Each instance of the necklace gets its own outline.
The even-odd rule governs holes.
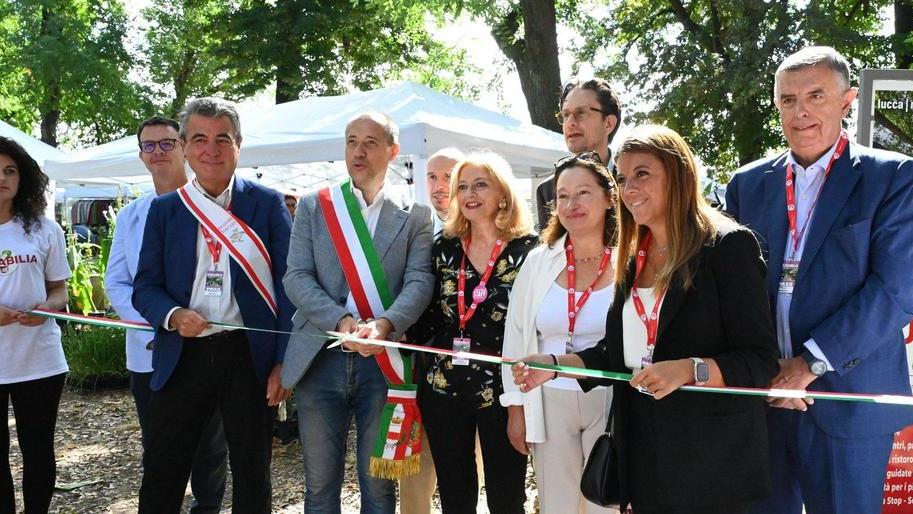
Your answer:
[[[602,258],[602,255],[596,255],[598,256],[594,256],[586,258],[582,258],[576,259],[577,264],[578,263],[585,263],[594,261],[598,260]]]
[[[668,253],[669,247],[667,246],[663,246],[665,247],[656,247],[657,252],[661,255],[665,255]]]

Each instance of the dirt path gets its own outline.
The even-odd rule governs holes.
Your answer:
[[[136,512],[136,497],[141,478],[141,449],[139,427],[130,393],[127,389],[110,391],[83,393],[66,389],[62,398],[56,435],[56,451],[58,463],[57,490],[51,506],[51,513],[111,513],[116,514]],[[299,513],[303,511],[303,468],[300,445],[295,442],[287,445],[274,444],[272,472],[274,513]],[[359,500],[354,459],[349,459],[346,464],[346,476],[343,493],[343,513],[358,513]],[[11,457],[14,479],[17,489],[17,506],[22,510],[22,498],[18,489],[21,483],[21,461],[15,436],[11,433]],[[527,482],[527,512],[533,512],[536,492],[532,476],[528,471]],[[230,481],[222,511],[230,512],[231,485]],[[11,409],[8,414],[8,422],[11,432],[16,427]],[[479,512],[485,513],[484,490]],[[185,513],[189,506],[189,490],[185,503]],[[354,435],[349,438],[350,446],[354,440]]]

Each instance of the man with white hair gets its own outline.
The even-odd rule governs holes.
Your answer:
[[[901,328],[913,317],[913,161],[909,157],[852,144],[841,124],[858,92],[851,84],[847,60],[830,47],[808,47],[786,58],[775,74],[774,99],[789,150],[781,155],[751,163],[736,173],[727,188],[727,212],[756,232],[768,265],[768,291],[781,351],[780,372],[769,386],[773,388],[896,395],[911,395]],[[886,469],[895,431],[913,423],[913,409],[874,403],[793,399],[772,399],[768,415],[772,494],[753,508],[756,513],[799,514],[804,504],[807,514],[880,513]]]

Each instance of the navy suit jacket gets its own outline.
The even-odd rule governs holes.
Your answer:
[[[183,339],[178,332],[164,329],[161,325],[172,307],[188,307],[196,268],[196,251],[199,224],[182,202],[175,191],[156,198],[150,208],[144,232],[143,242],[134,283],[133,305],[157,330],[154,337],[152,390],[160,390],[171,376],[181,355]],[[251,227],[263,241],[271,257],[274,288],[278,306],[278,318],[274,315],[235,260],[230,258],[232,288],[245,326],[290,332],[293,308],[284,293],[282,278],[285,274],[291,223],[281,193],[235,177],[232,195],[231,212]],[[288,336],[248,330],[247,335],[254,368],[259,378],[264,381],[275,364],[283,362]]]
[[[835,370],[813,381],[808,390],[907,395],[912,393],[901,329],[913,316],[913,160],[906,156],[852,144],[835,163],[821,193],[811,223],[794,288],[789,318],[794,354],[799,356],[807,339],[813,338]],[[785,193],[786,154],[755,162],[740,169],[727,186],[726,209],[738,221],[756,231],[768,266],[767,286],[772,312],[776,313],[776,298],[788,234]],[[819,401],[808,409],[820,429],[835,437],[861,437],[891,433],[913,422],[913,408],[838,401]]]

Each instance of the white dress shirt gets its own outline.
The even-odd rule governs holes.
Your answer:
[[[387,187],[386,181],[376,195],[370,207],[365,200],[362,192],[351,184],[351,190],[358,202],[361,209],[361,213],[365,221],[370,234],[373,239],[385,198],[385,191]],[[348,312],[352,314],[354,318],[360,319],[355,301],[350,291],[348,294],[345,306]]]
[[[205,296],[205,286],[207,273],[213,268],[213,260],[203,235],[202,229],[198,228],[198,232],[196,248],[196,266],[189,308],[197,312],[207,320],[236,325],[243,325],[243,319],[233,292],[230,268],[230,253],[223,245],[215,268],[223,272],[222,296]],[[234,179],[233,175],[226,189],[216,197],[211,197],[194,178],[191,184],[207,198],[223,208],[227,208],[230,204]],[[231,329],[215,325],[200,333],[197,337],[203,337]],[[167,330],[175,330],[170,325],[171,314],[180,307],[175,307],[166,316],[163,324]]]
[[[793,166],[796,208],[796,228],[801,231],[803,226],[808,227],[802,232],[797,251],[793,251],[793,239],[787,234],[786,247],[784,253],[784,262],[791,260],[800,262],[811,226],[814,221],[809,219],[814,215],[813,211],[825,183],[825,170],[836,149],[836,141],[829,151],[806,169],[796,162],[792,152],[788,153],[787,162]],[[793,344],[790,331],[789,319],[792,294],[778,291],[776,310],[776,328],[781,355],[785,358],[793,358]],[[829,371],[835,370],[813,338],[803,344],[816,358],[825,362]]]
[[[139,322],[146,322],[132,304],[133,284],[143,239],[144,229],[149,209],[156,193],[149,193],[130,202],[117,213],[115,230],[104,280],[106,294],[113,308],[121,319]],[[136,330],[126,330],[126,353],[127,369],[133,372],[146,373],[152,371],[152,350],[147,348],[155,333]]]

